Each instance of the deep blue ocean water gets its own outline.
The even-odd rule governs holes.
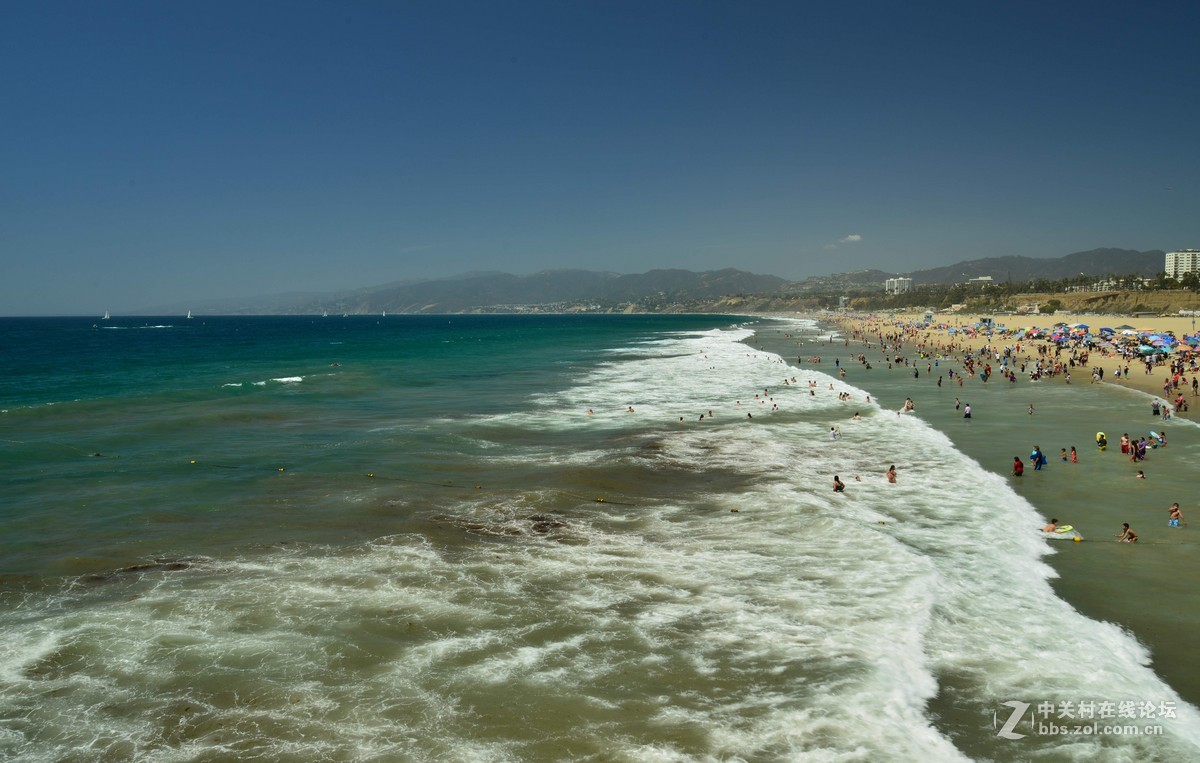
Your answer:
[[[1030,759],[1180,760],[1196,753],[1200,718],[1151,670],[1146,649],[1121,628],[1086,618],[1053,594],[1039,511],[1003,475],[984,469],[920,417],[895,413],[903,382],[877,379],[883,404],[821,365],[797,364],[791,353],[833,355],[833,343],[817,324],[717,316],[357,316],[342,318],[7,319],[0,321],[0,485],[0,628],[9,651],[0,663],[0,757],[16,760],[897,760]],[[1005,700],[1165,701],[1178,709],[1161,736],[998,737],[996,715]],[[989,389],[977,402],[982,424],[999,409],[1004,392]],[[901,465],[898,485],[881,477],[889,462]],[[989,436],[1017,436],[1020,417]],[[844,494],[830,489],[835,473],[849,484]],[[768,331],[780,353],[757,347]]]

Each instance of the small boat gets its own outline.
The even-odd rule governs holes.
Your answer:
[[[187,319],[192,319],[192,312],[189,310],[186,316]]]
[[[106,310],[102,319],[103,320],[110,320],[110,315],[108,310],[106,308]]]

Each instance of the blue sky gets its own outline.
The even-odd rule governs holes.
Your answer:
[[[1184,2],[450,2],[8,2],[0,13],[0,314],[85,314],[229,296],[344,289],[487,269],[523,274],[553,267],[635,273],[668,266],[698,270],[732,267],[791,278],[866,268],[901,272],[987,256],[1052,257],[1105,245],[1135,249],[1200,247],[1200,5]]]

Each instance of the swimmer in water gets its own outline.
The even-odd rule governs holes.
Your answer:
[[[895,465],[894,464],[889,467],[886,473],[886,477],[888,482],[893,484],[897,482],[897,474]]]
[[[1123,523],[1122,527],[1122,531],[1115,536],[1119,542],[1133,543],[1138,541],[1138,537],[1136,533],[1130,529],[1129,523]]]
[[[833,486],[834,492],[843,492],[845,488],[844,482],[843,484],[836,474],[833,479]]]

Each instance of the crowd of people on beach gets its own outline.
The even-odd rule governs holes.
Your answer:
[[[939,389],[945,381],[963,388],[971,381],[986,383],[997,375],[1015,385],[1022,376],[1031,382],[1059,379],[1070,385],[1072,369],[1089,369],[1092,384],[1104,383],[1105,369],[1099,365],[1088,368],[1094,352],[1111,357],[1109,348],[1074,339],[1063,342],[1014,341],[1004,346],[993,346],[991,338],[985,338],[981,347],[960,340],[953,331],[943,335],[930,331],[927,324],[891,323],[868,319],[862,324],[848,326],[849,339],[878,350],[887,368],[911,368],[914,380],[933,377]],[[1179,413],[1187,413],[1189,406],[1185,393],[1190,385],[1193,396],[1200,394],[1200,371],[1195,354],[1169,359],[1158,353],[1136,359],[1127,345],[1122,348],[1114,377],[1128,380],[1132,363],[1139,362],[1147,376],[1162,368],[1168,372],[1162,386],[1163,399],[1153,398],[1150,414],[1163,424]],[[1146,435],[1134,437],[1125,432],[1120,439],[1120,451],[1135,464],[1145,461],[1150,450],[1166,447],[1166,433],[1161,425]],[[1042,471],[1049,459],[1037,444],[1028,457],[1033,471]],[[1079,463],[1078,449],[1073,446],[1060,448],[1059,459],[1065,463]],[[1187,525],[1177,503],[1170,508],[1169,527],[1178,528]],[[1126,523],[1116,537],[1121,542],[1137,542],[1138,536]],[[1010,471],[1014,477],[1023,477],[1026,465],[1020,456],[1014,456]],[[971,405],[955,398],[954,406],[966,420],[972,418]],[[869,367],[867,351],[851,357],[865,368]],[[1107,436],[1097,432],[1097,445],[1100,452],[1107,448]],[[916,410],[912,397],[907,397],[901,411],[906,412]],[[1044,531],[1057,532],[1058,520],[1053,518]],[[1034,415],[1035,405],[1028,403],[1027,414]],[[1138,470],[1134,477],[1145,480],[1144,470]]]

